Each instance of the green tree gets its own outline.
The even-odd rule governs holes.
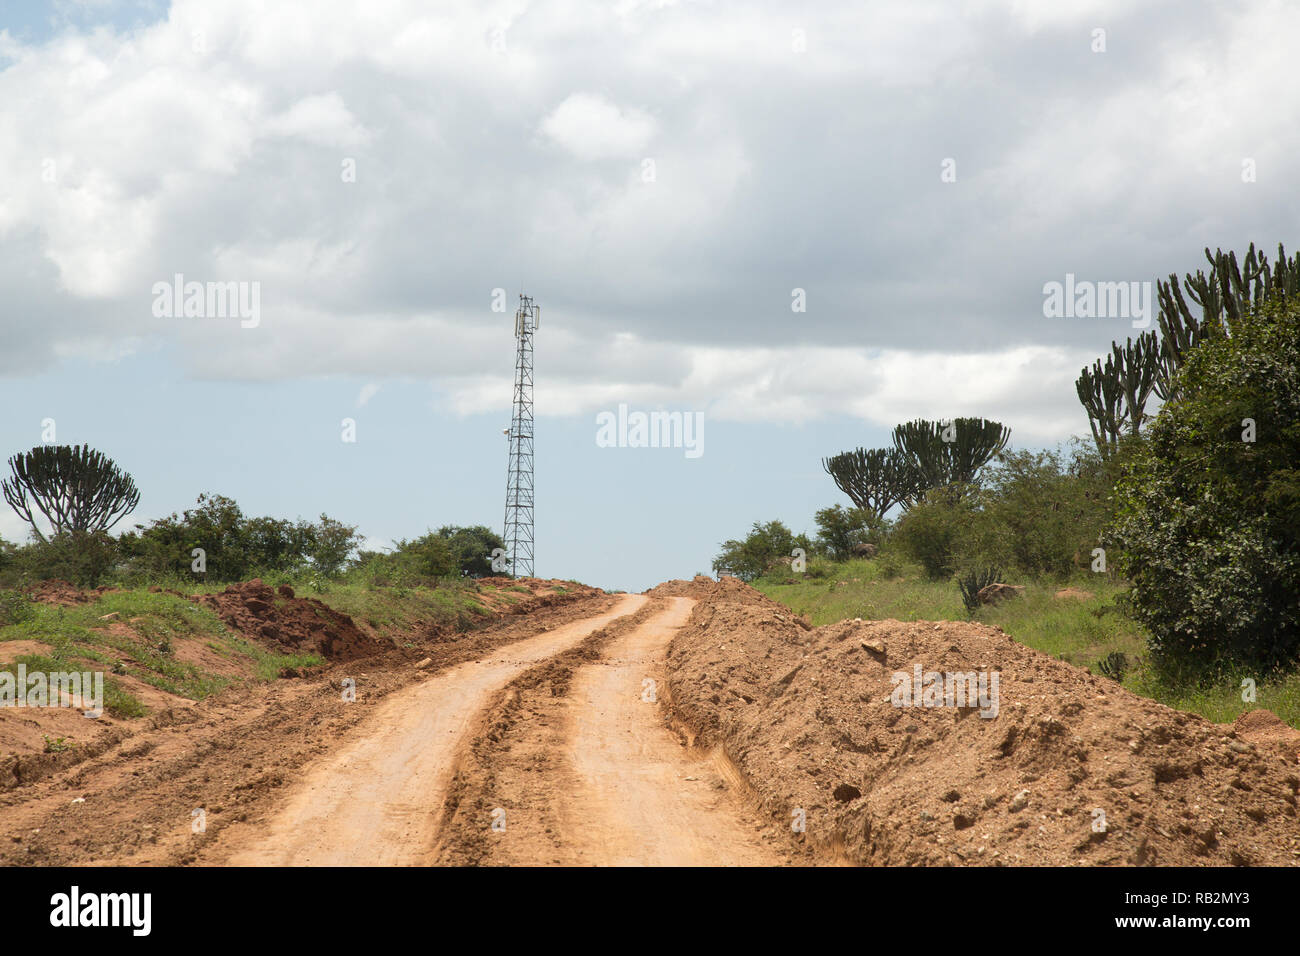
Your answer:
[[[1161,331],[1163,360],[1155,390],[1162,399],[1170,398],[1174,389],[1173,378],[1193,349],[1212,334],[1219,331],[1234,332],[1237,324],[1252,315],[1268,300],[1284,304],[1300,296],[1300,255],[1287,256],[1281,243],[1276,260],[1271,261],[1251,243],[1240,265],[1235,252],[1218,249],[1212,255],[1207,247],[1203,252],[1211,271],[1198,270],[1195,276],[1186,273],[1183,284],[1187,297],[1201,309],[1198,317],[1188,305],[1176,274],[1170,274],[1167,282],[1156,281],[1160,310],[1158,322]]]
[[[495,574],[491,567],[491,555],[494,549],[504,549],[504,542],[499,535],[486,526],[477,525],[468,527],[452,526],[443,526],[436,533],[446,540],[454,556],[457,567],[464,573],[472,577],[483,577]]]
[[[1120,550],[1120,569],[1133,583],[1130,599],[1134,615],[1150,630],[1153,658],[1170,668],[1209,672],[1221,668],[1277,668],[1300,657],[1300,298],[1278,296],[1239,314],[1232,324],[1212,326],[1188,353],[1173,382],[1172,396],[1149,429],[1117,489],[1120,509],[1109,538]]]
[[[722,544],[722,551],[714,560],[712,566],[715,573],[732,575],[743,581],[749,582],[765,573],[777,563],[792,561],[793,549],[800,548],[807,554],[813,549],[805,534],[794,535],[782,522],[778,520],[764,523],[755,522],[748,536],[742,540],[728,540]]]
[[[458,575],[460,570],[457,556],[448,538],[435,532],[428,532],[424,535],[410,540],[399,540],[395,542],[395,553],[398,565],[419,577],[426,578],[440,578]]]
[[[891,508],[912,498],[916,490],[917,474],[908,455],[898,449],[869,449],[858,448],[822,460],[823,468],[831,476],[838,488],[848,496],[857,509],[867,511],[882,519]]]
[[[1137,340],[1128,339],[1124,347],[1113,343],[1111,356],[1094,362],[1092,368],[1084,368],[1076,382],[1076,392],[1089,417],[1090,426],[1099,454],[1107,459],[1117,453],[1122,436],[1135,437],[1146,420],[1145,405],[1161,380],[1166,354],[1155,331],[1140,336]]]
[[[1010,429],[995,421],[973,418],[958,418],[948,421],[930,421],[919,419],[896,426],[893,432],[894,447],[909,460],[916,479],[909,497],[904,503],[910,506],[931,490],[950,487],[965,487],[977,484],[981,470],[1005,448],[1010,436]]]
[[[816,511],[815,520],[818,530],[816,543],[826,555],[835,561],[843,561],[852,557],[854,545],[870,543],[879,545],[886,525],[875,511],[867,508],[846,508],[836,505]]]
[[[12,558],[12,570],[24,581],[62,579],[82,587],[97,587],[106,575],[116,567],[120,557],[115,540],[103,530],[96,532],[68,531],[45,540],[36,540],[15,551]]]
[[[349,558],[363,542],[356,526],[349,526],[322,513],[318,523],[306,526],[304,551],[317,571],[329,577],[338,576]]]
[[[46,540],[35,519],[38,512],[49,522],[55,536],[75,532],[93,535],[111,528],[138,505],[140,494],[131,476],[100,452],[87,446],[36,446],[10,459],[11,477],[0,483],[6,502],[29,524],[37,540]]]
[[[890,546],[920,564],[929,577],[936,580],[951,577],[968,554],[992,550],[984,546],[983,526],[979,523],[982,517],[973,489],[948,485],[927,491],[897,522],[890,537]]]
[[[316,523],[266,517],[247,517],[235,500],[222,495],[203,493],[197,498],[196,507],[158,520],[121,536],[118,544],[134,570],[149,575],[191,575],[195,549],[203,550],[206,580],[229,583],[271,573],[297,573],[312,568],[327,576],[337,575],[360,542],[357,529],[322,514]]]
[[[994,542],[991,554],[965,556],[967,564],[981,558],[997,566],[1012,566],[1028,574],[1065,579],[1078,569],[1077,556],[1088,555],[1100,544],[1101,536],[1112,514],[1110,494],[1114,473],[1098,455],[1079,447],[1068,460],[1056,451],[1004,451],[996,467],[987,471],[979,497],[988,542]]]

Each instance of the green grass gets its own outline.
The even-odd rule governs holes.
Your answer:
[[[30,670],[103,670],[105,674],[105,708],[120,717],[142,716],[147,709],[111,675],[127,675],[171,694],[199,701],[244,678],[214,671],[176,659],[175,650],[180,640],[197,640],[210,651],[239,666],[254,680],[273,681],[287,668],[302,669],[325,664],[318,654],[279,654],[230,630],[212,611],[176,594],[152,591],[142,586],[100,595],[95,601],[67,607],[27,602],[11,591],[0,591],[0,642],[31,640],[50,645],[49,654],[20,657]],[[475,581],[453,578],[414,585],[380,586],[371,581],[332,580],[326,587],[264,577],[267,586],[289,583],[299,597],[315,597],[327,606],[383,632],[413,632],[430,625],[465,632],[489,614]],[[186,595],[209,594],[224,590],[226,585],[174,579],[165,585]],[[114,623],[126,624],[130,631],[114,633]]]
[[[68,653],[66,645],[55,646],[50,655],[34,654],[20,655],[11,662],[0,665],[0,670],[16,675],[19,664],[24,665],[28,674],[35,672],[49,673],[87,670],[82,659],[85,655],[73,656]],[[145,715],[146,709],[143,704],[106,673],[104,680],[104,696],[103,705],[106,712],[120,718],[131,718]]]
[[[980,608],[972,618],[966,613],[956,581],[931,581],[915,566],[900,565],[892,570],[884,559],[859,559],[839,564],[811,563],[808,574],[774,573],[755,580],[752,586],[818,625],[854,618],[914,620],[973,620],[1001,628],[1020,643],[1099,674],[1098,662],[1113,652],[1122,652],[1131,664],[1122,681],[1128,690],[1223,724],[1252,709],[1267,708],[1293,727],[1300,727],[1300,672],[1257,683],[1255,703],[1242,702],[1239,676],[1208,687],[1176,686],[1161,680],[1146,663],[1146,632],[1125,614],[1118,602],[1128,587],[1097,574],[1070,583],[1094,596],[1086,601],[1055,599],[1054,595],[1064,584],[1027,581],[1009,575],[1006,583],[1025,584],[1024,597]]]
[[[346,582],[334,583],[327,592],[314,596],[333,609],[348,615],[357,621],[364,621],[377,630],[409,630],[421,625],[464,627],[475,617],[489,614],[480,601],[477,585],[456,580],[432,586],[383,586]]]
[[[103,594],[96,601],[69,607],[35,603],[19,622],[0,627],[0,642],[28,640],[50,644],[50,654],[20,656],[7,670],[22,662],[31,670],[84,669],[84,664],[105,671],[105,709],[118,717],[136,717],[148,712],[142,703],[110,675],[125,674],[176,696],[199,700],[216,693],[240,678],[212,672],[174,657],[177,638],[203,638],[205,646],[233,662],[247,666],[257,680],[276,680],[284,667],[313,667],[325,662],[316,654],[276,654],[231,631],[212,611],[178,596],[142,588]],[[127,624],[132,633],[113,633],[113,623]],[[115,612],[117,619],[101,619]]]
[[[1125,684],[1136,692],[1153,698],[1169,706],[1199,714],[1217,722],[1230,722],[1244,712],[1261,708],[1270,710],[1292,727],[1300,728],[1300,672],[1256,682],[1256,700],[1252,703],[1243,702],[1241,684],[1239,679],[1225,680],[1210,687],[1182,686],[1170,686],[1159,681],[1149,670],[1143,669],[1134,675],[1132,680],[1126,679]]]

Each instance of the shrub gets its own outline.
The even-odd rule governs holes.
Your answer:
[[[447,541],[457,568],[464,574],[476,578],[495,574],[491,566],[491,554],[496,549],[505,547],[503,539],[497,534],[486,526],[479,525],[467,527],[445,526],[438,530],[437,535]]]
[[[816,511],[815,520],[818,530],[816,542],[819,549],[834,561],[845,561],[853,556],[852,549],[854,545],[869,543],[880,546],[889,524],[867,508],[845,508],[838,505]]]
[[[995,562],[1009,564],[1027,574],[1066,578],[1075,570],[1075,555],[1089,553],[1098,543],[1112,512],[1110,493],[1117,465],[1104,461],[1096,451],[1077,445],[1068,460],[1057,452],[1014,451],[1002,454],[997,467],[988,471],[979,498]]]
[[[996,466],[985,471],[980,487],[958,486],[931,491],[898,520],[889,539],[892,549],[920,564],[931,579],[950,577],[956,569],[992,566],[1014,568],[1027,575],[1065,579],[1076,569],[1077,559],[1097,545],[1114,509],[1110,488],[1123,457],[1104,462],[1096,452],[1077,444],[1072,453],[1019,451],[1002,453]]]
[[[94,533],[71,532],[55,535],[44,541],[35,541],[15,551],[12,558],[12,569],[24,582],[60,578],[82,587],[95,587],[118,564],[119,556],[116,541],[104,531]]]
[[[930,490],[900,518],[889,542],[903,554],[921,565],[928,577],[937,580],[951,577],[957,564],[959,547],[965,550],[977,550],[969,539],[980,516],[974,496],[950,488]]]
[[[729,540],[723,543],[721,552],[711,565],[715,573],[732,575],[748,582],[767,572],[776,562],[791,562],[793,549],[801,547],[807,555],[813,548],[805,534],[794,535],[781,521],[771,521],[766,523],[755,522],[749,535],[743,540]]]
[[[356,526],[349,526],[322,513],[318,522],[310,526],[300,521],[298,528],[305,540],[305,554],[311,561],[314,572],[326,578],[337,577],[346,563],[361,542],[361,537]]]
[[[23,623],[35,617],[36,609],[32,602],[21,592],[14,590],[0,591],[0,626],[4,626]]]
[[[457,555],[447,537],[433,532],[429,532],[417,539],[397,541],[395,555],[398,566],[421,578],[439,578],[459,574],[459,567]]]
[[[1215,330],[1189,354],[1175,381],[1175,397],[1162,409],[1118,485],[1120,510],[1109,535],[1121,552],[1120,569],[1133,583],[1129,604],[1135,617],[1149,629],[1153,661],[1164,668],[1201,674],[1240,667],[1272,669],[1297,660],[1300,649],[1300,308],[1293,299],[1288,306],[1273,301],[1235,324],[1231,335]]]
[[[322,514],[318,523],[263,517],[246,517],[234,500],[220,495],[202,494],[195,508],[154,521],[122,536],[118,545],[129,561],[130,572],[149,579],[168,577],[195,578],[192,566],[194,549],[203,549],[206,568],[203,579],[216,582],[241,581],[252,577],[302,573],[309,569],[322,576],[333,577],[339,573],[360,542],[357,529]]]

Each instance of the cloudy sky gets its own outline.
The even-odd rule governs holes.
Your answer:
[[[893,424],[918,416],[983,415],[1009,424],[1016,446],[1050,447],[1088,430],[1072,384],[1080,367],[1134,331],[1130,317],[1045,317],[1043,285],[1054,281],[1143,282],[1201,266],[1203,247],[1296,244],[1300,77],[1293,60],[1300,5],[1283,2],[1020,0],[829,2],[278,0],[7,0],[0,12],[0,442],[5,457],[42,441],[43,420],[54,419],[59,443],[90,441],[133,473],[144,493],[135,521],[183,509],[205,490],[234,496],[249,513],[348,519],[378,544],[449,522],[501,525],[513,359],[512,310],[521,290],[544,309],[537,345],[537,573],[633,590],[707,569],[719,542],[771,517],[811,531],[813,510],[842,499],[818,462],[845,447],[883,445]],[[596,414],[619,406],[703,413],[704,451],[596,447]],[[184,281],[258,283],[257,323],[158,308],[156,285]],[[22,523],[5,509],[0,536],[22,538]],[[341,419],[356,420],[356,442],[342,441]]]

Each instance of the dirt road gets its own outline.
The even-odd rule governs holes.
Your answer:
[[[817,628],[735,579],[668,582],[643,595],[570,594],[548,587],[527,605],[468,633],[420,635],[383,653],[276,681],[234,684],[217,696],[107,733],[84,752],[11,759],[0,785],[0,863],[28,865],[875,865],[1297,865],[1300,734],[1263,709],[1223,726],[1134,695],[1120,685],[1019,644],[999,629],[972,622],[843,621]],[[895,675],[923,665],[996,676],[996,715],[971,717],[979,709],[894,703]],[[353,675],[361,692],[356,704],[339,701],[342,675]]]
[[[754,827],[743,825],[744,811],[712,762],[689,753],[664,726],[655,702],[664,687],[663,656],[675,632],[687,621],[695,602],[687,597],[669,598],[669,608],[611,645],[601,661],[579,670],[570,692],[564,728],[568,768],[564,799],[559,803],[562,861],[571,864],[688,866],[703,865],[776,865],[786,860],[758,837]]]
[[[500,799],[510,826],[490,837],[494,862],[588,865],[775,865],[788,859],[767,843],[726,780],[726,772],[707,758],[690,754],[664,724],[657,702],[665,684],[662,666],[668,642],[689,617],[695,601],[673,596],[628,624],[602,648],[599,658],[578,665],[565,694],[539,689],[538,711],[513,725],[508,739],[514,755],[529,753],[530,772]],[[611,611],[505,647],[488,659],[462,664],[388,698],[342,748],[310,770],[268,823],[244,833],[225,852],[224,862],[236,865],[420,865],[434,862],[441,815],[448,789],[497,693],[534,665],[553,666],[554,659],[616,619],[634,614],[649,599],[625,595]],[[486,831],[490,822],[480,814],[460,820],[460,825]],[[495,762],[484,777],[498,777]]]
[[[625,595],[610,613],[578,621],[505,647],[482,660],[458,665],[387,699],[344,747],[309,771],[268,825],[241,835],[238,844],[227,848],[225,862],[234,865],[417,865],[428,862],[438,818],[454,761],[470,726],[493,693],[521,671],[572,646],[616,618],[636,612],[648,599],[640,595]]]

